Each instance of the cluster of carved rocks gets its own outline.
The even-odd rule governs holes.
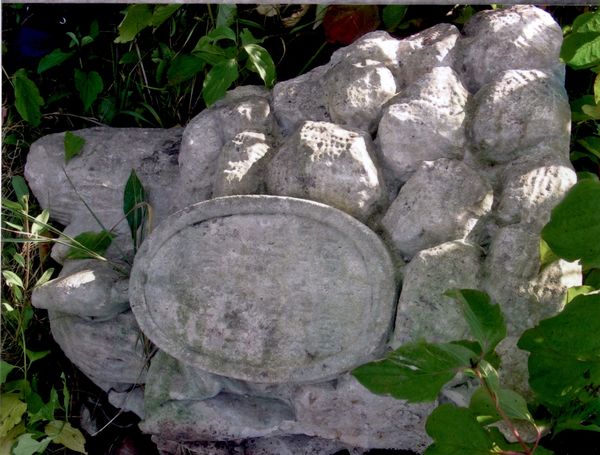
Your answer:
[[[166,130],[94,128],[75,132],[87,141],[81,154],[64,164],[64,134],[49,135],[32,144],[25,173],[35,195],[69,236],[100,229],[98,221],[118,234],[106,255],[121,267],[104,262],[66,259],[66,247],[56,244],[51,255],[64,266],[59,277],[34,291],[34,305],[48,309],[53,335],[68,357],[110,396],[111,403],[142,416],[141,428],[152,435],[163,453],[176,453],[181,446],[196,454],[246,453],[259,454],[328,454],[347,447],[354,454],[370,448],[397,448],[421,452],[429,443],[423,424],[434,404],[417,405],[368,393],[347,371],[407,341],[447,341],[464,338],[468,330],[453,301],[442,294],[449,288],[477,288],[487,291],[505,314],[510,334],[499,348],[503,357],[503,377],[507,385],[527,392],[526,354],[515,347],[520,332],[560,310],[566,288],[580,284],[580,269],[562,260],[540,270],[539,252],[540,232],[552,209],[577,179],[569,161],[570,108],[563,85],[564,69],[558,58],[563,33],[551,16],[536,7],[520,6],[476,14],[461,31],[444,23],[400,41],[383,32],[373,32],[333,54],[329,63],[294,79],[276,84],[272,91],[253,86],[239,87],[184,127]],[[151,357],[142,333],[151,341],[171,337],[180,343],[187,333],[154,335],[144,321],[144,309],[130,309],[141,293],[139,275],[130,286],[128,265],[135,259],[128,227],[122,220],[123,190],[132,168],[143,183],[153,208],[152,225],[163,234],[182,217],[173,213],[201,201],[236,201],[237,207],[248,199],[218,197],[240,195],[272,195],[315,201],[314,210],[346,212],[347,223],[383,245],[382,260],[392,272],[380,279],[392,290],[377,297],[386,300],[374,339],[365,331],[356,334],[356,344],[376,344],[323,374],[279,375],[276,365],[259,365],[268,381],[254,380],[237,364],[196,364],[192,354],[170,349],[169,341]],[[195,253],[168,254],[152,267],[157,278],[148,289],[161,295],[161,270],[172,288],[178,283],[195,292],[199,271],[185,265],[218,262],[221,255],[233,264],[226,239],[206,245],[206,260],[192,258]],[[335,322],[351,324],[363,314],[357,306],[343,310],[344,290],[321,283],[334,302],[326,316],[334,321],[315,339],[335,346]],[[332,238],[311,233],[312,224],[302,221],[297,230],[305,244],[289,246],[290,255],[330,254]],[[248,275],[224,272],[212,287],[254,288],[248,277],[267,281],[272,271],[259,260]],[[224,327],[243,339],[236,350],[251,349],[254,333],[229,316],[239,326]],[[312,279],[294,276],[294,283],[278,283],[274,290],[311,286]],[[241,228],[223,227],[230,237],[247,228],[249,238],[261,238],[254,227],[240,223]],[[457,386],[439,399],[463,401],[468,390]],[[295,223],[292,214],[273,222],[283,231]],[[330,281],[344,276],[354,265],[331,272]],[[285,243],[271,233],[273,248],[286,249]],[[302,330],[299,324],[283,326],[291,336]],[[169,319],[169,306],[165,303],[160,317]],[[245,324],[261,326],[246,315]],[[147,260],[136,257],[134,269]],[[172,319],[185,324],[186,314]]]

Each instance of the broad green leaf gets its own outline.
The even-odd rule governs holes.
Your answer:
[[[21,205],[25,205],[25,199],[29,199],[29,190],[27,184],[25,180],[22,176],[14,176],[11,181],[12,186],[15,192],[17,200]]]
[[[25,352],[30,362],[33,362],[43,358],[47,356],[51,352],[50,350],[42,351],[32,351],[28,349],[25,349]]]
[[[66,256],[67,259],[94,259],[104,254],[110,245],[115,235],[107,231],[102,231],[98,232],[85,232],[75,237]],[[81,249],[80,245],[84,247],[86,249]]]
[[[190,79],[196,75],[196,74],[204,69],[205,65],[204,60],[193,55],[185,54],[180,54],[172,61],[168,70],[167,77],[170,85],[175,85]]]
[[[540,240],[540,271],[550,264],[560,259],[552,250],[547,243],[542,237]]]
[[[100,75],[95,71],[91,71],[86,73],[76,68],[75,71],[75,85],[77,90],[84,105],[84,110],[88,111],[103,89],[103,82]]]
[[[585,149],[598,158],[600,158],[600,136],[586,136],[577,142],[585,148]]]
[[[592,104],[588,105],[584,105],[580,108],[586,116],[590,119],[592,119],[596,120],[600,119],[600,105],[595,104]]]
[[[232,25],[237,15],[237,6],[234,4],[227,4],[223,3],[218,5],[218,9],[216,21],[216,27],[221,27],[223,26],[228,27]]]
[[[53,386],[50,393],[50,400],[46,403],[42,402],[40,406],[34,411],[30,408],[28,410],[29,416],[28,420],[30,424],[40,421],[50,421],[54,420],[54,415],[56,410],[60,409],[60,405],[57,392]]]
[[[598,290],[600,290],[600,269],[594,269],[587,273],[587,274],[585,278],[584,284],[588,286],[592,287]]]
[[[591,119],[588,115],[583,112],[583,106],[590,105],[595,105],[594,96],[592,95],[585,95],[581,97],[574,100],[570,101],[570,103],[572,114],[572,121],[577,122],[586,121]]]
[[[126,10],[125,17],[118,27],[119,35],[114,41],[116,43],[126,43],[132,41],[141,30],[151,25],[153,17],[152,7],[147,4],[136,4],[134,5],[130,5]]]
[[[473,336],[481,345],[482,349],[485,354],[492,352],[500,341],[506,336],[506,325],[499,305],[492,304],[489,296],[485,293],[480,291],[468,289],[450,290],[445,293],[446,296],[456,299],[461,306],[461,310]]]
[[[237,43],[237,38],[235,32],[231,28],[224,26],[220,26],[211,31],[207,36],[208,39],[214,42],[224,39],[230,40]]]
[[[497,371],[488,361],[482,360],[479,365],[479,367],[482,377],[485,381],[489,388],[495,392],[500,389],[500,385],[499,376]]]
[[[249,44],[242,46],[248,55],[248,67],[253,71],[259,74],[259,75],[267,87],[271,87],[275,80],[275,65],[270,55],[266,49],[256,44]]]
[[[143,227],[147,216],[147,200],[146,193],[142,184],[134,170],[132,170],[124,189],[123,210],[130,228],[132,238],[134,245],[134,250],[136,250],[140,243],[140,231]]]
[[[240,37],[242,45],[255,44],[259,43],[263,40],[260,40],[254,37],[249,29],[245,28],[244,28],[240,34]]]
[[[597,10],[596,12],[592,12],[586,13],[580,15],[573,21],[572,30],[574,32],[582,33],[583,32],[600,32],[600,14]]]
[[[170,4],[166,5],[159,5],[155,6],[150,22],[151,25],[156,29],[161,25],[179,9],[183,5],[179,4]]]
[[[32,455],[36,453],[43,453],[46,449],[49,444],[52,440],[49,436],[40,441],[35,440],[32,433],[27,433],[20,436],[17,440],[17,444],[13,450],[12,455]]]
[[[228,59],[213,66],[206,76],[204,81],[202,95],[207,106],[210,106],[223,97],[229,88],[239,77],[237,63],[236,59]]]
[[[48,210],[44,209],[40,214],[36,216],[31,226],[31,234],[38,235],[40,234],[48,228],[48,223],[50,214]]]
[[[15,426],[20,423],[23,415],[27,409],[27,404],[20,400],[19,394],[3,393],[0,402],[0,439],[6,436],[9,431]]]
[[[81,151],[86,142],[84,138],[76,135],[69,131],[66,131],[64,138],[65,162],[69,162],[72,158],[78,155]]]
[[[577,286],[569,288],[567,290],[565,301],[566,304],[570,303],[573,300],[578,296],[580,295],[584,295],[594,291],[595,290],[592,286],[588,286],[584,285],[582,286]]]
[[[524,420],[533,423],[533,419],[527,407],[527,403],[523,397],[517,393],[509,389],[499,389],[496,393],[499,405],[507,417],[512,420]],[[501,418],[491,395],[481,386],[473,394],[468,408],[477,416],[477,420],[481,423],[488,424],[502,419]]]
[[[41,118],[41,113],[40,108],[44,103],[44,101],[40,94],[38,89],[34,82],[29,79],[25,69],[19,69],[14,75],[14,84],[15,106],[19,114],[22,118],[36,128],[40,124]]]
[[[198,42],[192,52],[193,55],[200,58],[207,63],[214,66],[227,60],[228,59],[226,51],[224,48],[211,44],[209,39],[204,35]]]
[[[2,270],[2,275],[4,276],[5,282],[9,287],[18,287],[22,289],[23,289],[24,286],[22,280],[17,274],[13,272],[8,270],[4,270],[3,272]]]
[[[524,332],[518,343],[519,348],[530,352],[528,364],[529,368],[529,383],[543,404],[560,405],[575,399],[585,402],[594,398],[594,389],[600,382],[600,306],[600,295],[596,294],[579,295],[556,316],[542,321],[535,327]]]
[[[600,63],[600,32],[584,32],[582,33],[572,33],[565,38],[562,46],[560,56],[563,61],[574,69],[581,69],[593,67]]]
[[[49,69],[60,65],[74,55],[74,52],[69,52],[65,53],[60,49],[55,49],[49,54],[43,57],[38,64],[37,73],[40,74]]]
[[[600,220],[600,181],[596,181],[587,179],[579,182],[570,190],[562,201],[552,210],[550,222],[542,229],[542,237],[557,255],[569,261],[580,259],[584,265],[593,266],[600,266]]]
[[[15,444],[18,438],[27,431],[24,422],[22,422],[12,428],[4,437],[0,437],[0,454],[12,454],[12,448]]]
[[[44,430],[47,435],[52,438],[52,443],[61,444],[69,449],[79,453],[87,453],[85,449],[85,439],[82,433],[77,429],[71,426],[69,422],[63,421],[53,420],[45,426]]]
[[[596,105],[600,104],[600,72],[596,77],[595,79],[593,88],[594,98]]]
[[[383,8],[382,14],[382,18],[387,31],[393,31],[399,26],[406,14],[408,7],[404,5],[388,5]]]
[[[476,357],[475,353],[464,347],[453,343],[441,344],[432,344],[424,342],[405,344],[391,353],[385,359],[365,364],[352,371],[352,375],[364,386],[374,393],[384,395],[390,395],[395,398],[407,400],[413,402],[432,401],[436,399],[442,387],[460,371],[470,367],[472,358]]]
[[[493,442],[489,433],[480,426],[472,412],[465,408],[459,408],[450,404],[442,404],[432,412],[427,421],[426,426],[427,433],[433,438],[434,442],[424,453],[424,455],[491,455],[493,447]]]
[[[12,370],[16,368],[17,367],[1,359],[0,360],[0,385],[4,384],[8,375]]]
[[[556,423],[553,429],[554,435],[566,430],[576,430],[600,432],[600,396],[581,406],[569,406],[562,408],[560,412],[555,414]]]

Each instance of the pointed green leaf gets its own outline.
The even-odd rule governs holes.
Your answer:
[[[274,83],[275,79],[275,65],[270,55],[266,49],[256,44],[248,44],[243,46],[243,48],[248,55],[248,65],[251,70],[259,74],[259,75],[267,87],[271,87]]]
[[[600,104],[600,72],[598,75],[597,73],[594,83],[593,90],[594,96],[594,100],[597,105]]]
[[[103,82],[100,75],[95,71],[91,71],[87,73],[75,68],[75,86],[78,91],[84,106],[84,110],[88,111],[103,89]]]
[[[43,57],[38,64],[37,73],[40,74],[49,69],[59,65],[74,55],[74,52],[70,52],[66,53],[59,49],[55,49],[49,54]]]
[[[600,136],[586,136],[578,141],[579,144],[583,146],[586,150],[598,158],[600,158]]]
[[[213,42],[216,42],[223,39],[230,40],[237,43],[237,38],[235,32],[230,28],[225,26],[221,26],[214,29],[209,33],[208,32],[207,38]]]
[[[450,404],[443,404],[434,410],[427,420],[426,430],[435,442],[425,450],[424,455],[491,455],[493,447],[493,442],[489,433],[480,426],[472,412],[465,408],[459,408]]]
[[[569,288],[567,290],[565,301],[566,305],[572,301],[580,295],[588,294],[596,290],[591,286],[584,285],[582,286],[577,286]]]
[[[192,52],[193,55],[200,58],[207,63],[214,66],[226,60],[227,60],[226,51],[222,48],[218,46],[212,44],[207,36],[202,36]]]
[[[33,434],[27,433],[22,435],[17,439],[17,443],[13,450],[12,455],[32,455],[36,453],[43,453],[46,449],[49,444],[52,440],[50,437],[45,438],[41,441],[38,441],[33,438]]]
[[[152,7],[147,4],[135,4],[129,6],[126,10],[124,19],[123,20],[118,27],[119,35],[114,41],[116,43],[126,43],[132,41],[141,30],[151,25],[153,17]]]
[[[527,404],[524,398],[516,392],[509,389],[500,389],[496,392],[499,405],[507,417],[512,420],[525,420],[533,423],[533,419],[527,407]],[[493,399],[487,391],[483,388],[478,388],[472,396],[470,401],[469,408],[474,414],[478,416],[478,422],[483,423],[479,417],[488,417],[484,424],[488,424],[501,419]]]
[[[19,395],[15,394],[3,393],[0,402],[0,440],[15,426],[21,422],[21,418],[27,409],[27,405],[19,399]]]
[[[600,266],[600,223],[600,181],[587,179],[579,182],[570,190],[562,201],[552,210],[550,222],[542,229],[542,237],[556,254],[568,261],[574,261],[580,258],[584,265],[595,266]]]
[[[228,27],[232,25],[237,15],[237,6],[234,4],[229,4],[223,3],[218,5],[218,9],[216,21],[216,27],[224,26]]]
[[[524,332],[518,343],[519,348],[530,352],[528,364],[529,368],[529,383],[543,404],[560,405],[575,399],[585,402],[595,398],[595,388],[600,382],[600,306],[600,295],[596,294],[579,295],[570,303],[557,316],[541,321],[539,325]]]
[[[475,340],[480,343],[484,354],[491,353],[500,341],[506,337],[506,325],[499,305],[492,304],[489,296],[485,293],[480,291],[468,289],[461,290],[451,290],[445,293],[446,296],[456,299],[459,303],[464,317]]]
[[[228,59],[213,66],[213,67],[208,73],[204,81],[202,95],[207,106],[210,106],[223,97],[229,88],[239,77],[237,65],[237,61],[234,59]]]
[[[196,74],[204,69],[205,65],[204,60],[196,56],[187,54],[180,54],[174,59],[172,61],[168,70],[167,77],[170,85],[175,85],[190,79],[196,75]]]
[[[38,235],[45,231],[48,227],[49,216],[49,211],[45,208],[40,214],[36,216],[31,226],[31,234]]]
[[[17,111],[22,118],[36,128],[40,124],[41,118],[41,114],[40,107],[43,106],[44,102],[35,83],[28,78],[25,69],[19,69],[14,75],[14,83],[15,105]]]
[[[3,272],[2,270],[2,275],[4,276],[5,282],[9,287],[13,287],[15,286],[21,288],[22,290],[24,286],[21,279],[17,274],[13,272],[8,270],[4,270]]]
[[[66,131],[64,138],[65,162],[69,162],[72,158],[78,155],[81,151],[86,142],[84,138],[76,135],[69,131]]]
[[[364,386],[375,394],[390,395],[395,398],[404,399],[413,402],[432,401],[436,399],[443,385],[452,379],[457,372],[471,367],[471,359],[476,357],[475,353],[463,346],[450,343],[444,344],[432,344],[424,342],[405,344],[391,353],[385,359],[365,364],[352,371],[352,375]]]
[[[25,352],[30,362],[33,362],[43,358],[47,356],[52,351],[46,350],[48,351],[33,351],[26,349],[25,348]]]
[[[131,234],[135,250],[140,243],[139,231],[142,229],[147,217],[147,208],[145,204],[147,200],[145,189],[134,170],[132,170],[129,177],[124,190],[123,210],[130,228]]]
[[[404,5],[388,5],[383,8],[382,14],[382,18],[387,31],[394,31],[400,24],[404,18],[406,14],[408,7]]]
[[[75,237],[66,256],[67,259],[95,259],[104,254],[110,245],[115,235],[107,231],[103,231],[99,232],[85,232]]]
[[[49,281],[54,271],[54,268],[48,268],[38,280],[35,285],[34,287],[37,287],[42,285]]]
[[[22,176],[14,176],[11,181],[13,189],[14,189],[17,200],[21,205],[25,205],[25,199],[29,199],[29,190],[27,184],[25,180]]]
[[[590,12],[579,15],[573,22],[572,31],[580,33],[585,32],[600,32],[600,11]]]
[[[241,41],[242,45],[254,44],[258,44],[262,41],[254,37],[249,29],[245,28],[244,28],[240,34]]]
[[[572,33],[565,38],[562,45],[560,57],[566,64],[575,69],[579,69],[590,68],[600,63],[600,32],[583,32],[581,33]]]
[[[53,420],[45,426],[44,430],[47,435],[52,438],[52,443],[60,444],[73,451],[80,453],[87,453],[85,449],[85,439],[82,433],[77,429],[71,426],[69,422],[63,421]]]
[[[155,6],[151,19],[150,24],[156,29],[161,25],[179,9],[183,5],[179,4],[170,4],[166,5],[159,5]]]
[[[0,360],[0,385],[4,384],[8,375],[12,370],[16,368],[17,367],[1,359]]]
[[[547,242],[542,238],[540,240],[540,271],[550,264],[560,259],[552,250],[549,246]]]

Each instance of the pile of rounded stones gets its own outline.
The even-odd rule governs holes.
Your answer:
[[[453,301],[442,294],[449,288],[475,288],[487,291],[505,314],[510,336],[498,347],[503,356],[502,375],[506,385],[527,393],[526,354],[516,348],[516,339],[525,328],[560,311],[566,287],[580,284],[579,266],[559,261],[541,270],[538,252],[541,228],[576,177],[569,160],[570,113],[559,56],[561,29],[546,12],[527,5],[476,14],[460,32],[454,25],[440,24],[402,41],[378,30],[335,52],[328,63],[292,80],[277,83],[271,91],[255,86],[237,87],[181,130],[92,128],[74,132],[86,141],[81,154],[64,163],[64,134],[47,135],[32,145],[25,174],[38,200],[71,238],[83,232],[112,229],[116,237],[105,255],[109,261],[67,259],[67,248],[56,244],[51,255],[64,266],[58,277],[34,291],[34,305],[48,309],[54,338],[76,366],[107,392],[111,403],[142,416],[141,429],[152,435],[163,454],[185,449],[195,454],[245,453],[260,454],[329,454],[346,448],[355,454],[374,447],[421,451],[430,443],[423,425],[434,404],[413,404],[368,392],[348,372],[406,342],[418,340],[445,341],[464,338],[468,330]],[[136,252],[122,210],[124,187],[132,169],[139,176],[153,209],[144,242]],[[440,400],[465,401],[469,390],[458,384],[442,393]]]

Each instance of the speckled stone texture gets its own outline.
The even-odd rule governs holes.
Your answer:
[[[466,328],[452,300],[442,294],[449,288],[477,288],[487,291],[506,315],[509,337],[498,347],[504,357],[501,374],[505,385],[527,393],[526,354],[515,347],[520,332],[561,310],[566,289],[581,283],[580,266],[560,261],[539,270],[539,234],[551,211],[577,179],[568,159],[570,116],[559,55],[562,33],[549,14],[533,6],[517,6],[476,14],[462,31],[443,23],[401,41],[382,31],[372,32],[333,54],[329,63],[292,80],[278,82],[271,91],[258,87],[239,87],[191,120],[185,129],[161,130],[95,128],[74,132],[87,140],[82,153],[65,164],[62,133],[44,137],[32,145],[25,173],[34,194],[69,236],[113,226],[116,238],[106,254],[112,263],[67,260],[65,246],[57,245],[51,254],[65,266],[59,276],[35,291],[32,304],[49,310],[53,335],[66,354],[87,375],[108,392],[110,401],[143,417],[141,428],[152,435],[162,453],[293,455],[331,454],[345,448],[355,455],[373,447],[423,451],[430,442],[423,427],[434,404],[417,405],[369,393],[348,373],[353,367],[403,343],[424,338],[443,342],[464,337]],[[152,228],[136,257],[122,211],[123,188],[132,169],[139,175],[154,209]],[[443,392],[443,399],[465,404],[469,388],[458,385]],[[160,349],[150,360],[148,339]],[[94,210],[97,220],[90,214],[82,199]]]

